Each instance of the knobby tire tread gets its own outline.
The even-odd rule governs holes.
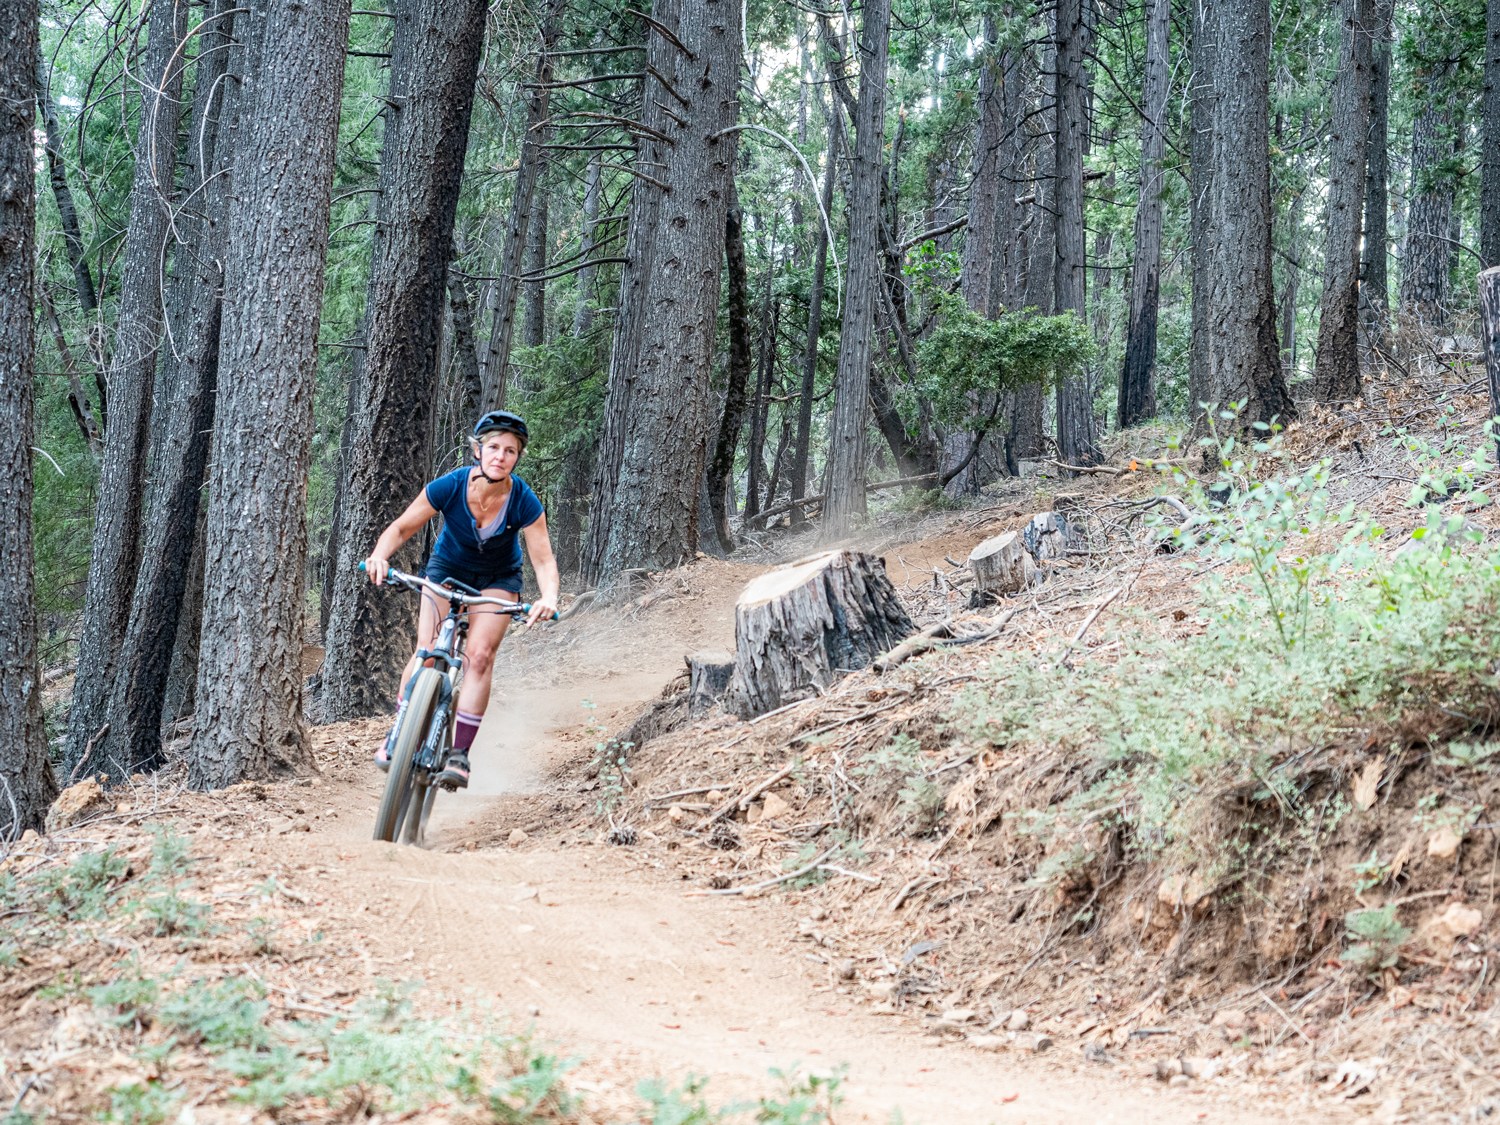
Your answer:
[[[397,739],[391,755],[390,768],[375,823],[374,840],[396,842],[413,793],[412,772],[414,761],[426,738],[433,711],[438,699],[441,677],[435,669],[423,668],[417,671],[418,680],[413,685]]]

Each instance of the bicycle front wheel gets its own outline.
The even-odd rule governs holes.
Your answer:
[[[375,822],[374,839],[389,842],[398,842],[404,821],[412,814],[420,815],[420,810],[409,809],[414,789],[413,772],[417,756],[426,739],[436,708],[441,682],[441,675],[432,668],[421,668],[416,674],[418,678],[412,685],[392,752],[389,773]]]

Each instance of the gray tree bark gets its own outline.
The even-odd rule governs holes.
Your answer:
[[[180,110],[182,59],[179,49],[186,27],[189,0],[156,0],[149,13],[146,50],[139,69],[141,113],[130,212],[123,256],[115,343],[109,371],[104,453],[100,471],[88,582],[78,650],[78,666],[68,724],[68,762],[71,768],[105,724],[120,645],[128,619],[138,568],[153,381],[162,326],[163,248],[167,235]]]
[[[1453,60],[1445,60],[1429,68],[1419,110],[1414,120],[1407,230],[1400,281],[1400,304],[1403,313],[1421,323],[1441,327],[1448,320],[1450,236],[1456,184],[1454,169],[1455,135],[1461,132],[1461,121],[1451,95]]]
[[[1211,401],[1209,343],[1211,330],[1210,301],[1212,248],[1210,241],[1215,145],[1213,117],[1215,95],[1214,78],[1215,50],[1212,0],[1193,0],[1192,41],[1190,180],[1191,291],[1191,328],[1189,378],[1189,414],[1196,425],[1202,422],[1205,404]]]
[[[822,517],[821,539],[828,543],[848,535],[854,519],[866,513],[866,451],[872,339],[879,288],[882,284],[879,239],[880,203],[890,11],[890,0],[865,0],[859,39],[860,72],[851,171],[847,281],[833,413],[831,420],[826,495]]]
[[[335,721],[389,712],[394,703],[415,620],[415,603],[373,586],[358,568],[382,531],[406,508],[427,480],[433,413],[439,383],[438,348],[456,215],[487,10],[486,0],[406,0],[397,7],[391,66],[391,104],[383,148],[377,229],[383,233],[369,283],[366,349],[357,372],[342,495],[341,529],[321,674],[320,718]],[[422,545],[415,538],[397,554],[396,565],[415,570]]]
[[[311,449],[317,342],[350,0],[308,6],[251,0],[252,47],[240,96],[242,120],[256,123],[236,144],[227,247],[218,396],[205,552],[204,619],[188,784],[200,790],[304,768],[311,763],[302,711],[303,602],[307,549],[305,497]]]
[[[1279,362],[1271,255],[1272,211],[1269,160],[1269,73],[1270,19],[1269,0],[1214,0],[1211,25],[1215,33],[1213,76],[1215,93],[1211,121],[1215,148],[1207,233],[1210,333],[1208,344],[1208,393],[1215,404],[1243,403],[1239,426],[1278,419],[1284,423],[1296,417]]]
[[[506,401],[509,358],[513,340],[515,315],[521,287],[529,231],[535,209],[536,191],[545,161],[545,124],[550,111],[551,54],[558,32],[558,3],[554,1],[542,25],[534,82],[526,91],[527,113],[517,172],[497,276],[491,290],[491,330],[479,356],[484,389],[482,408],[487,410],[504,407]]]
[[[710,365],[716,321],[723,236],[735,150],[741,44],[740,5],[734,0],[656,0],[649,29],[642,136],[637,157],[639,167],[670,190],[637,176],[632,192],[629,233],[606,394],[604,422],[583,570],[586,577],[606,587],[627,567],[671,567],[692,556],[697,546],[698,506],[710,426]]]
[[[1086,292],[1083,164],[1089,141],[1088,90],[1083,60],[1088,43],[1082,0],[1058,0],[1056,15],[1056,69],[1055,80],[1057,124],[1054,152],[1055,172],[1056,248],[1054,280],[1056,312],[1072,311],[1087,322]],[[1060,459],[1069,464],[1090,465],[1102,458],[1097,446],[1087,379],[1082,374],[1059,377],[1056,382],[1057,436]]]
[[[1321,402],[1350,401],[1359,395],[1361,386],[1359,356],[1359,272],[1373,67],[1371,36],[1372,0],[1344,0],[1343,38],[1333,98],[1323,288],[1312,395]]]
[[[1151,0],[1146,19],[1146,46],[1141,149],[1140,191],[1135,219],[1128,331],[1117,402],[1117,424],[1122,430],[1154,417],[1156,412],[1155,375],[1163,229],[1163,167],[1170,86],[1169,30],[1171,0]]]
[[[1388,243],[1389,120],[1394,0],[1374,0],[1370,123],[1366,165],[1366,184],[1363,210],[1360,301],[1366,350],[1382,345],[1389,317]]]
[[[545,272],[548,256],[549,199],[545,183],[538,185],[534,200],[531,219],[527,226],[527,242],[523,275],[539,275]],[[546,339],[546,281],[534,280],[522,282],[521,295],[523,308],[521,342],[523,347],[532,348],[540,347]]]
[[[222,82],[230,63],[235,0],[214,0],[213,20],[200,35],[184,187],[195,203],[177,219],[183,242],[174,258],[168,306],[186,313],[159,360],[153,415],[161,420],[152,455],[153,483],[141,561],[108,706],[109,729],[83,768],[122,781],[134,772],[163,765],[161,731],[170,670],[199,527],[199,507],[212,430],[221,324],[222,264],[229,186],[226,175],[233,154],[235,82]]]
[[[1500,0],[1488,0],[1486,7],[1486,44],[1483,75],[1482,126],[1482,171],[1480,195],[1480,254],[1485,268],[1500,264]]]
[[[39,38],[39,12],[36,0],[10,0],[0,7],[0,183],[8,186],[0,194],[0,341],[0,451],[0,603],[0,841],[14,841],[25,829],[40,829],[57,788],[48,758],[41,703],[41,675],[38,661],[32,509],[35,360],[33,270],[35,243],[35,182],[33,158],[34,77]]]
[[[44,125],[44,146],[52,191],[58,210],[68,260],[74,275],[76,299],[86,318],[92,319],[97,311],[97,294],[87,258],[76,207],[67,176],[61,127],[50,89],[50,67],[39,49],[36,67],[38,102]]]
[[[751,361],[749,314],[749,282],[743,233],[743,214],[731,179],[730,202],[726,215],[725,241],[727,325],[729,342],[726,395],[716,444],[707,474],[707,490],[711,517],[719,544],[725,552],[733,551],[735,543],[730,524],[727,497],[740,431],[743,426]]]
[[[790,479],[791,499],[796,500],[806,496],[811,464],[811,428],[814,403],[819,344],[822,332],[822,310],[829,247],[827,231],[820,220],[817,227],[813,274],[809,298],[807,337],[803,354],[794,451]],[[824,215],[832,215],[842,129],[838,126],[837,109],[835,105],[826,115],[828,126],[828,140],[820,198]],[[788,518],[795,527],[807,520],[802,506],[794,506]]]
[[[583,224],[580,252],[585,263],[591,260],[595,250],[602,186],[602,161],[599,153],[590,156],[585,175],[585,190],[583,208]],[[573,337],[580,338],[592,330],[594,315],[593,291],[596,266],[586,266],[578,273],[577,288],[578,297],[573,320]]]

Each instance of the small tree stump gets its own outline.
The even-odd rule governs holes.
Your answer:
[[[863,668],[916,629],[886,575],[882,559],[859,552],[844,550],[822,553],[764,574],[746,586],[736,605],[736,660],[727,703],[739,717],[747,719],[814,694],[848,671]]]
[[[1036,580],[1037,570],[1021,534],[1017,532],[1007,532],[986,540],[973,549],[968,558],[968,564],[974,577],[975,587],[969,602],[969,608],[977,608],[994,603],[998,598],[1019,592]]]
[[[1022,534],[1029,552],[1038,563],[1044,560],[1063,557],[1067,552],[1071,538],[1068,522],[1064,515],[1055,511],[1035,515]]]
[[[720,703],[729,685],[735,666],[735,658],[733,654],[721,651],[701,651],[685,656],[690,678],[689,695],[689,714],[695,718],[711,710]]]

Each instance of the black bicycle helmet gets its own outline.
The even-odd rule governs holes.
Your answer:
[[[515,434],[521,441],[523,449],[529,438],[526,422],[518,415],[504,410],[494,410],[484,414],[475,425],[472,435],[475,440],[481,440],[484,435],[490,432],[507,432]]]

